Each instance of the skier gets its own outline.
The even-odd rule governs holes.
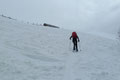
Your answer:
[[[72,34],[70,38],[70,41],[72,37],[73,47],[73,51],[75,51],[75,49],[77,53],[78,51],[78,47],[77,42],[79,42],[80,41],[78,36],[76,32],[72,32]]]

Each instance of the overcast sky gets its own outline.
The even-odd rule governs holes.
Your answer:
[[[107,32],[111,32],[114,28],[114,30],[117,30],[120,25],[120,0],[0,0],[0,14],[3,14],[17,19],[20,20],[38,23],[44,23],[44,22],[60,26],[60,27],[72,29],[77,29],[81,30],[84,29],[88,29],[103,30],[103,31],[107,28],[111,27],[109,31]],[[106,28],[103,28],[104,27]]]

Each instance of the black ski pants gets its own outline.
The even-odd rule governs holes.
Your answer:
[[[78,50],[77,39],[78,38],[73,38],[73,50],[79,51]]]

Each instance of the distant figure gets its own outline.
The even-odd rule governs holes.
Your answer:
[[[73,51],[77,51],[78,53],[78,47],[77,42],[79,42],[80,41],[78,36],[76,32],[72,32],[72,34],[70,38],[70,41],[72,37],[73,47]]]

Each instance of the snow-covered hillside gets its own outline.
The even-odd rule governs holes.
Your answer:
[[[0,16],[0,80],[120,80],[120,71],[119,73],[120,67],[120,43],[115,40],[88,34],[78,32],[79,38],[80,36],[81,41],[79,44],[79,49],[81,45],[82,52],[73,53],[72,50],[72,44],[69,38],[71,34],[71,31],[62,29],[47,28],[40,26],[34,26],[26,24],[16,21],[7,19]]]

